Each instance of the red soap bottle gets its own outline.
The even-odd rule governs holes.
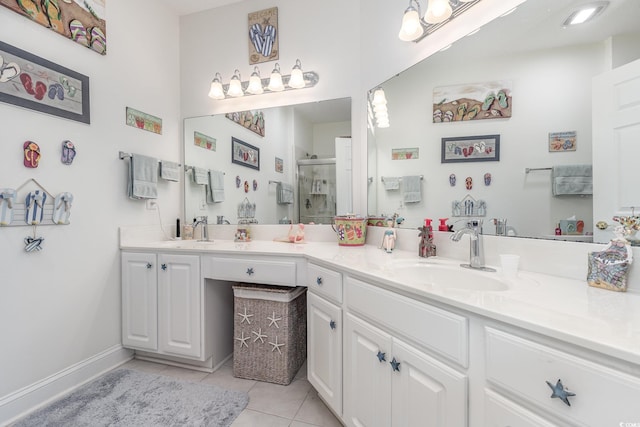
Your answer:
[[[440,218],[439,220],[440,222],[438,230],[441,231],[449,231],[446,221],[449,219],[447,218]]]

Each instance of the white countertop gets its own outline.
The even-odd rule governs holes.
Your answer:
[[[492,319],[520,327],[640,365],[640,294],[614,292],[587,286],[586,280],[577,280],[530,272],[520,271],[517,279],[510,280],[506,291],[474,291],[432,286],[406,280],[401,281],[392,270],[393,263],[405,259],[457,266],[461,261],[437,257],[425,259],[419,257],[413,252],[397,250],[389,254],[373,245],[354,247],[339,246],[336,242],[313,242],[296,244],[268,241],[256,241],[241,243],[228,240],[215,240],[214,242],[174,241],[121,242],[121,250],[154,250],[206,254],[224,254],[305,257],[310,261],[336,267],[341,270],[382,286],[425,301],[435,301]],[[503,279],[498,268],[498,272],[477,272]]]

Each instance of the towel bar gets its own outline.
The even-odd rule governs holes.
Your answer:
[[[549,167],[547,168],[525,168],[525,173],[527,174],[532,171],[540,171],[547,170],[551,170],[553,169]]]
[[[134,155],[131,153],[126,153],[122,151],[119,151],[119,157],[122,161],[123,160],[127,158],[130,158]],[[178,164],[179,167],[183,166],[181,165],[183,164]],[[159,162],[162,162],[162,160],[159,160]]]

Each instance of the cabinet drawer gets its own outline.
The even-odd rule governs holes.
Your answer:
[[[638,421],[640,415],[637,401],[640,394],[640,378],[635,377],[559,350],[492,328],[486,328],[486,374],[487,380],[514,395],[519,396],[559,417],[581,426],[593,426],[618,425],[622,421]],[[552,392],[546,381],[554,385],[559,379],[575,396],[569,398],[571,406],[566,405],[563,401],[557,398],[551,398]]]
[[[555,425],[541,418],[528,410],[523,408],[509,400],[489,390],[485,390],[485,421],[483,425],[486,427],[509,427],[513,426],[524,427],[554,427]]]
[[[307,277],[306,284],[311,291],[324,296],[338,303],[342,303],[342,274],[314,264],[309,263],[307,267]]]
[[[257,260],[248,258],[203,257],[203,277],[221,280],[251,283],[271,284],[285,286],[296,286],[296,262],[285,260],[271,260],[263,259]]]
[[[351,309],[394,330],[422,346],[439,354],[459,364],[464,367],[468,367],[468,319],[464,317],[385,290],[355,279],[347,278],[345,284],[347,306]]]

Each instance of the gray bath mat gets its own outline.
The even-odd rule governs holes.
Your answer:
[[[22,427],[61,426],[121,426],[229,426],[246,406],[249,399],[246,393],[227,390],[208,384],[183,382],[167,377],[126,369],[116,369],[81,387],[67,396],[35,412],[13,425]]]

